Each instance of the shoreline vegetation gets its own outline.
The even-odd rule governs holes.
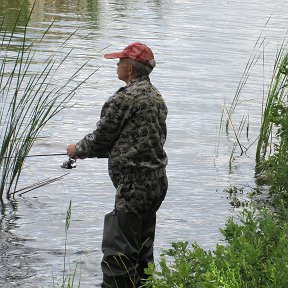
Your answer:
[[[224,228],[220,229],[225,242],[218,244],[213,251],[205,251],[196,242],[191,245],[186,242],[175,242],[170,249],[163,250],[160,262],[147,267],[148,281],[142,286],[147,288],[200,287],[254,288],[258,287],[281,288],[287,287],[288,281],[288,176],[288,108],[287,104],[288,86],[288,55],[286,38],[276,56],[273,74],[263,114],[256,151],[255,182],[258,188],[250,192],[250,202],[239,200],[242,188],[232,187],[228,188],[229,198],[234,207],[241,208],[237,218],[228,218]],[[12,199],[17,192],[17,184],[24,166],[25,159],[40,133],[49,120],[66,107],[78,88],[98,70],[94,71],[78,81],[87,63],[76,69],[60,86],[54,81],[53,76],[72,53],[66,50],[65,41],[54,54],[48,55],[44,62],[42,71],[31,70],[36,51],[33,51],[33,43],[29,43],[29,21],[33,8],[24,25],[18,26],[21,10],[11,32],[6,30],[3,19],[0,25],[1,62],[0,67],[0,124],[2,128],[0,134],[1,155],[0,160],[1,181],[0,186],[0,201]],[[243,150],[239,137],[244,126],[245,118],[241,121],[239,130],[234,129],[232,114],[236,107],[241,90],[248,79],[249,71],[256,58],[248,62],[243,78],[231,107],[225,111],[229,124],[232,128],[236,139],[229,165],[231,165],[237,144]],[[61,287],[80,287],[80,281],[75,280],[77,269],[70,275],[66,275],[66,258],[65,256],[63,277]],[[71,213],[71,201],[66,216],[65,237],[65,252],[67,243],[67,233],[70,225]],[[54,23],[43,32],[38,44],[43,41]],[[261,192],[262,188],[268,190],[268,195]],[[59,50],[66,52],[59,58]],[[15,36],[19,45],[14,45]],[[74,35],[68,35],[67,40]]]
[[[251,288],[259,287],[284,288],[288,285],[288,175],[288,104],[287,100],[288,94],[288,48],[286,35],[284,40],[276,55],[275,63],[261,122],[255,157],[255,181],[257,188],[250,191],[248,200],[240,200],[239,195],[243,193],[243,188],[229,187],[226,191],[233,207],[241,208],[237,218],[230,217],[227,221],[225,227],[219,230],[225,239],[225,244],[217,244],[216,249],[212,251],[205,251],[196,242],[189,246],[188,242],[182,242],[172,243],[172,248],[163,250],[162,256],[158,264],[150,265],[146,272],[150,275],[145,287],[150,288],[187,287],[196,287]],[[229,111],[225,110],[227,118],[226,134],[231,126],[235,139],[235,144],[232,149],[229,167],[231,168],[236,147],[239,146],[242,155],[247,149],[239,141],[246,119],[244,116],[237,131],[232,122],[232,114],[236,108],[241,92],[250,75],[249,70],[259,58],[252,57],[248,62]],[[224,121],[224,112],[220,121]]]

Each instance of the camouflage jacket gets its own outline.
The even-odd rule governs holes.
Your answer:
[[[81,141],[76,144],[76,156],[80,158],[91,157],[97,157],[99,158],[108,157],[109,168],[109,172],[118,173],[125,173],[125,171],[157,170],[159,168],[164,168],[167,164],[167,157],[163,148],[166,138],[167,131],[166,126],[167,108],[161,95],[157,89],[151,84],[148,76],[143,76],[132,80],[127,86],[121,88],[111,97],[106,101],[102,109],[100,119],[97,124],[96,130],[84,137]]]

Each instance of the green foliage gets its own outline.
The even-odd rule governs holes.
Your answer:
[[[261,177],[261,180],[265,182],[269,187],[272,203],[277,206],[279,206],[278,202],[282,202],[287,208],[288,202],[288,125],[288,114],[287,99],[283,96],[287,97],[288,89],[288,53],[282,53],[281,62],[280,66],[278,67],[277,80],[277,89],[275,87],[272,91],[279,91],[273,96],[277,99],[271,104],[265,121],[269,127],[275,127],[275,137],[272,139],[273,143],[273,151],[267,158],[263,157],[267,154],[263,154],[261,160],[257,165],[257,177]]]
[[[254,212],[244,210],[241,215],[239,223],[231,218],[227,222],[225,227],[221,231],[227,242],[227,245],[218,244],[214,252],[205,251],[196,244],[192,244],[192,249],[189,249],[188,242],[173,243],[171,249],[165,250],[160,260],[158,269],[155,265],[150,265],[146,273],[150,275],[145,287],[156,288],[188,287],[211,288],[219,287],[236,288],[248,288],[263,287],[276,288],[287,287],[288,279],[288,243],[287,239],[288,231],[288,225],[284,222],[279,221],[272,213],[266,210],[262,210],[258,215]]]
[[[212,259],[211,252],[206,252],[202,249],[196,244],[192,244],[193,250],[188,249],[188,242],[180,242],[178,243],[172,243],[172,248],[164,251],[162,258],[159,263],[160,267],[160,271],[157,271],[155,265],[150,265],[146,272],[146,273],[151,275],[148,282],[146,287],[156,287],[160,288],[171,287],[193,287],[188,285],[203,283],[205,274],[209,269],[209,264]],[[168,256],[173,258],[173,263],[169,264],[164,256]]]
[[[273,127],[278,126],[284,124],[283,128],[287,130],[287,124],[284,123],[284,114],[286,114],[285,109],[285,101],[287,101],[288,83],[288,75],[287,71],[288,63],[288,59],[287,44],[285,44],[286,38],[276,56],[276,57],[272,79],[269,90],[263,115],[263,118],[260,129],[260,133],[257,145],[256,158],[256,172],[261,171],[263,163],[266,159],[266,156],[270,154],[270,150],[273,140],[272,136]]]
[[[238,275],[239,287],[286,287],[288,280],[288,275],[286,276],[288,269],[288,245],[287,241],[288,225],[278,219],[269,210],[261,210],[260,214],[256,215],[253,211],[243,210],[240,220],[240,224],[235,223],[232,219],[229,219],[225,228],[222,232],[229,245],[224,247],[218,246],[215,253],[217,259],[223,266],[223,263],[229,263],[228,267],[233,269]],[[221,252],[219,255],[219,247]]]
[[[249,205],[249,201],[240,199],[239,196],[242,195],[243,195],[243,188],[238,188],[235,186],[230,186],[230,187],[224,190],[224,192],[228,193],[230,195],[226,198],[229,199],[231,206],[233,206],[235,208],[243,207],[247,207]]]

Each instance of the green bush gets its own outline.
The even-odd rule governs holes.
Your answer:
[[[277,218],[270,211],[262,210],[257,214],[248,210],[244,210],[241,214],[239,223],[230,218],[221,232],[227,241],[226,245],[218,244],[213,252],[204,250],[196,244],[192,244],[192,248],[188,248],[188,242],[173,243],[171,249],[164,250],[158,267],[152,263],[145,272],[150,276],[144,287],[159,288],[185,288],[190,288],[194,287],[205,288],[225,287],[230,288],[254,288],[263,287],[276,288],[287,287],[288,279],[288,243],[287,239],[288,231],[288,226],[286,222],[282,222]]]
[[[270,155],[267,160],[262,162],[261,166],[262,170],[262,175],[269,186],[269,190],[271,197],[272,201],[274,205],[279,206],[279,202],[283,202],[286,207],[288,203],[288,141],[288,109],[287,104],[283,102],[273,107],[271,115],[270,120],[277,129],[275,136],[275,142],[273,146],[274,150],[273,155]]]

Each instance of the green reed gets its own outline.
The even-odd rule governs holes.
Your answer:
[[[234,142],[232,146],[229,162],[229,168],[231,171],[232,164],[235,157],[234,156],[237,150],[237,146],[241,150],[241,155],[247,151],[257,140],[257,138],[250,146],[245,146],[243,145],[241,137],[244,131],[246,130],[246,137],[248,140],[249,132],[249,114],[242,116],[240,123],[236,123],[233,118],[234,113],[236,109],[239,104],[243,103],[240,98],[254,68],[258,63],[261,59],[263,62],[263,71],[264,69],[264,59],[266,43],[266,36],[263,36],[263,32],[269,21],[271,17],[269,17],[255,43],[249,58],[246,64],[243,72],[238,83],[233,99],[229,105],[224,104],[222,108],[222,112],[220,121],[219,138],[220,139],[221,132],[225,129],[226,135],[230,135],[230,129],[232,132],[232,137],[234,138]],[[263,92],[263,99],[264,97],[264,90]]]
[[[286,36],[276,56],[271,82],[269,86],[268,96],[267,97],[265,107],[263,114],[259,137],[257,145],[256,156],[256,167],[258,167],[272,151],[273,131],[273,127],[276,127],[278,123],[275,121],[278,113],[287,101],[288,85],[288,60],[287,39]]]
[[[29,23],[32,13],[33,7],[24,26],[18,23],[22,13],[21,9],[15,22],[12,31],[7,31],[4,24],[4,19],[0,24],[0,116],[0,170],[1,174],[0,191],[0,198],[14,196],[21,173],[24,166],[25,159],[44,126],[57,114],[66,107],[78,88],[92,75],[98,70],[90,71],[88,76],[83,73],[88,62],[83,63],[72,72],[63,82],[52,77],[64,66],[62,65],[70,60],[72,50],[66,47],[67,42],[74,34],[68,35],[61,44],[56,52],[47,52],[47,56],[44,60],[41,52],[33,48],[36,46],[45,45],[44,41],[53,26],[53,23],[44,31],[37,42],[29,43]],[[35,61],[41,56],[42,60],[42,65],[37,65],[37,71],[33,70]]]
[[[271,203],[277,211],[284,211],[288,204],[288,180],[287,176],[288,170],[288,106],[287,102],[288,92],[288,42],[286,38],[278,52],[275,62],[272,81],[269,87],[269,91],[265,107],[256,154],[256,179],[258,184],[265,184],[269,186],[269,199]]]
[[[229,162],[229,167],[231,168],[237,146],[241,150],[241,155],[247,151],[252,146],[257,142],[256,155],[256,172],[260,169],[259,166],[272,152],[273,148],[272,142],[274,137],[273,132],[273,127],[275,128],[275,124],[273,118],[276,109],[282,105],[287,100],[285,97],[287,97],[287,65],[288,59],[287,52],[288,42],[286,34],[283,41],[275,56],[274,67],[267,95],[267,97],[263,86],[263,93],[261,121],[259,134],[255,140],[247,147],[242,144],[241,135],[246,126],[246,136],[248,139],[249,131],[249,115],[244,115],[238,125],[233,120],[233,114],[236,108],[240,103],[240,96],[251,74],[252,69],[262,57],[263,64],[263,72],[264,70],[264,64],[265,36],[262,41],[260,35],[253,49],[253,52],[246,65],[229,108],[223,105],[222,113],[220,123],[219,138],[224,126],[226,127],[226,134],[229,135],[229,130],[231,130],[235,140],[232,149]]]
[[[65,225],[65,234],[64,253],[63,272],[62,279],[61,283],[56,284],[53,276],[53,287],[66,288],[76,288],[74,287],[80,288],[81,278],[81,271],[82,270],[78,271],[79,265],[81,269],[81,264],[82,263],[78,264],[78,262],[72,272],[70,268],[68,273],[66,272],[67,268],[67,249],[68,235],[68,231],[70,227],[71,222],[72,210],[72,202],[70,199],[69,205],[66,212]],[[77,282],[77,278],[79,278],[78,280]]]
[[[71,199],[67,211],[66,215],[65,230],[65,244],[63,270],[63,280],[62,278],[63,284],[62,282],[61,288],[68,287],[66,288],[80,287],[81,277],[80,278],[79,276],[78,285],[76,282],[76,276],[78,268],[78,266],[77,264],[73,272],[74,273],[69,273],[68,276],[65,274],[66,270],[66,261],[67,249],[68,231],[70,226],[71,220],[72,204]],[[81,276],[81,272],[80,275]]]

